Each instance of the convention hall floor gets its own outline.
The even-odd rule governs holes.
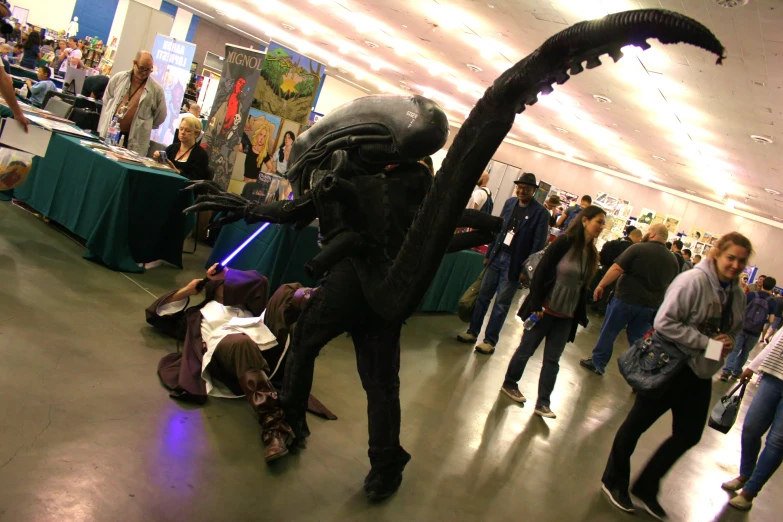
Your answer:
[[[263,462],[259,428],[246,402],[212,399],[203,407],[186,407],[171,400],[158,381],[155,368],[160,357],[176,348],[174,342],[158,335],[145,325],[143,310],[155,297],[201,275],[207,249],[186,257],[186,270],[162,266],[142,275],[125,276],[82,259],[83,248],[35,217],[5,202],[0,203],[0,384],[0,519],[11,521],[208,521],[251,520],[280,521],[629,521],[599,493],[599,481],[614,434],[633,399],[614,364],[606,377],[593,376],[578,366],[579,359],[589,353],[601,322],[597,318],[566,350],[552,405],[559,418],[546,421],[532,414],[532,405],[521,408],[497,393],[508,361],[523,329],[513,316],[504,329],[499,351],[491,357],[477,355],[453,339],[464,327],[454,315],[414,316],[403,330],[402,370],[403,444],[413,457],[398,495],[379,505],[368,505],[360,488],[367,470],[365,403],[349,338],[341,337],[327,347],[317,362],[314,393],[340,417],[336,422],[310,417],[312,435],[307,450],[269,466]],[[783,470],[777,474],[747,516],[730,508],[719,484],[738,472],[740,425],[725,436],[707,428],[702,443],[679,462],[663,485],[661,500],[675,521],[777,521],[783,511]],[[669,417],[663,418],[641,441],[633,462],[636,471],[669,431]],[[535,398],[540,353],[519,386],[529,398]],[[718,383],[716,394],[727,387]]]

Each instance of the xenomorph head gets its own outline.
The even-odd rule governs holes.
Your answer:
[[[311,128],[297,138],[291,150],[290,165],[287,175],[297,197],[310,189],[312,173],[331,157],[332,153],[338,150],[345,150],[354,163],[370,171],[376,170],[390,164],[416,161],[441,149],[446,142],[448,135],[448,121],[445,113],[435,102],[420,96],[399,96],[373,95],[352,101],[331,112]]]

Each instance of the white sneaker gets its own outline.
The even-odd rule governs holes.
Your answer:
[[[732,492],[738,491],[742,489],[747,481],[742,481],[738,478],[736,478],[722,484],[722,489]]]
[[[476,342],[477,341],[477,337],[469,332],[464,332],[466,333],[462,333],[457,336],[457,340],[464,343],[468,343],[472,344]]]

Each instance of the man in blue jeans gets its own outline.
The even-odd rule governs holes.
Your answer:
[[[461,342],[472,344],[476,342],[493,296],[495,296],[495,303],[485,333],[483,342],[476,345],[475,350],[480,353],[489,355],[493,353],[512,301],[520,282],[524,261],[532,254],[545,248],[549,233],[549,214],[545,207],[533,198],[538,185],[534,173],[524,173],[515,181],[516,195],[505,202],[501,215],[504,221],[503,229],[487,252],[484,262],[487,267],[481,285],[470,325],[466,333],[458,334],[457,339]]]
[[[665,246],[668,236],[668,230],[662,223],[650,226],[648,233],[640,243],[630,246],[618,257],[594,290],[594,301],[600,301],[606,287],[617,281],[615,296],[609,304],[599,337],[590,358],[580,361],[580,365],[599,375],[604,374],[613,352],[614,342],[624,327],[625,328],[630,346],[651,329],[655,314],[663,299],[667,288],[680,271],[676,258]]]
[[[725,383],[729,378],[738,379],[743,371],[743,367],[750,353],[759,341],[765,326],[772,322],[777,312],[777,303],[771,292],[777,284],[774,277],[766,277],[761,284],[760,290],[756,292],[751,292],[746,295],[746,304],[743,328],[736,340],[734,349],[728,357],[720,379]]]

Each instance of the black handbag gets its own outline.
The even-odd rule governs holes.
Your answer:
[[[678,348],[676,344],[651,331],[632,345],[629,350],[622,354],[618,359],[620,372],[632,388],[640,394],[653,395],[661,395],[666,389],[668,382],[682,370],[687,363],[689,356]]]
[[[708,423],[709,427],[725,434],[730,431],[736,420],[746,388],[748,382],[741,382],[718,401],[713,408]],[[738,389],[741,391],[738,395],[734,395]]]

